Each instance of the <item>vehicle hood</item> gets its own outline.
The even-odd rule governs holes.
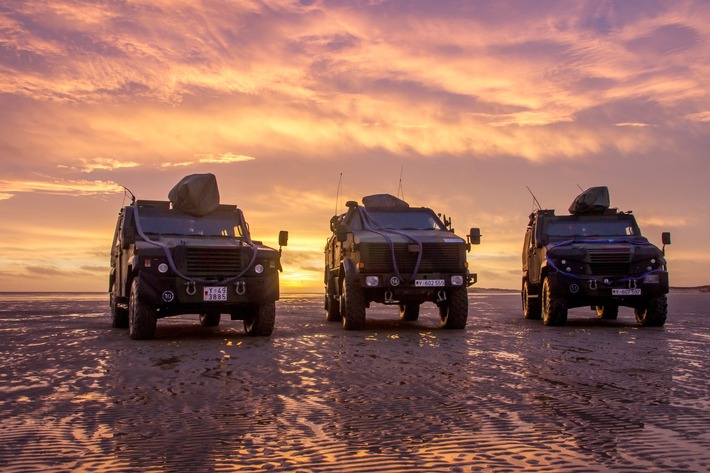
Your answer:
[[[402,243],[409,244],[419,242],[423,243],[460,244],[465,244],[466,240],[450,232],[438,230],[396,230],[394,231],[382,230],[375,231],[360,231],[356,232],[354,238],[356,243],[387,243],[388,239],[393,243]]]

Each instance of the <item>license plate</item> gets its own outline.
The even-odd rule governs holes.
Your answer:
[[[203,301],[227,301],[227,287],[204,287],[203,294]]]
[[[641,289],[639,288],[635,288],[637,289],[612,289],[612,295],[619,296],[626,296],[641,295],[642,293]]]
[[[445,286],[445,281],[442,279],[426,279],[424,280],[415,280],[415,287],[441,287]]]

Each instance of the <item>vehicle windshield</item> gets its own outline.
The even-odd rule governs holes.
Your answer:
[[[560,219],[550,220],[547,222],[546,231],[547,235],[552,238],[585,237],[618,237],[639,236],[640,232],[634,222],[628,219],[605,219]]]
[[[376,229],[409,230],[444,230],[442,223],[432,211],[427,209],[386,210],[368,210],[368,214],[375,225]]]
[[[215,211],[205,216],[197,217],[170,210],[145,207],[139,209],[138,216],[142,230],[147,234],[174,235],[185,236],[238,237],[243,235],[243,230],[238,220],[238,214],[232,211]]]

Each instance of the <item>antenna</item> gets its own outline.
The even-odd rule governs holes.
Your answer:
[[[124,196],[126,193],[130,194],[131,199],[131,203],[134,204],[136,200],[135,197],[135,196],[126,186],[122,186],[121,184],[121,186],[124,190]]]
[[[402,164],[399,180],[399,184],[398,188],[397,197],[402,198],[400,199],[404,200],[403,190],[402,181],[403,170],[403,166]]]
[[[340,194],[342,190],[342,177],[343,173],[341,171],[340,175],[337,189],[336,194],[336,198],[334,215],[337,215],[338,211],[338,201]]]
[[[578,183],[577,186],[580,190],[580,191],[584,192],[584,190]]]
[[[541,210],[542,208],[539,202],[531,190],[527,185],[526,187],[527,189],[530,193],[533,198],[534,203],[538,210]]]

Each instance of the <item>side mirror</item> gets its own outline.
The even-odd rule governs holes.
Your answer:
[[[330,231],[333,232],[335,231],[339,218],[337,215],[334,215],[330,220]]]
[[[343,224],[339,224],[336,228],[336,240],[341,243],[346,241],[348,233],[350,233],[350,230],[348,226]]]
[[[469,240],[469,243],[474,245],[478,245],[480,244],[481,236],[480,229],[478,228],[471,228],[468,236]]]
[[[288,244],[288,231],[283,231],[283,230],[279,232],[279,239],[278,237],[279,246],[287,246]]]
[[[663,245],[666,245],[671,244],[671,233],[669,232],[663,232],[662,235],[662,241]]]

